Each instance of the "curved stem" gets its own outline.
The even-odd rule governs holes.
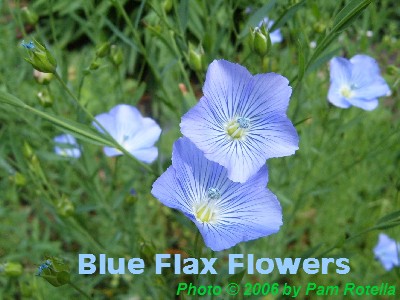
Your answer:
[[[92,299],[89,295],[73,283],[71,282],[69,282],[69,285],[73,286],[72,287],[86,298],[88,299]]]

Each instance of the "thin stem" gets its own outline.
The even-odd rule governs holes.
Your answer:
[[[69,285],[73,286],[72,287],[86,298],[88,299],[92,299],[92,297],[91,297],[85,292],[73,283],[71,282],[69,282]]]

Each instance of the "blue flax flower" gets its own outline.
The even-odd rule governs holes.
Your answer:
[[[158,155],[158,149],[154,145],[157,141],[161,133],[161,129],[153,119],[142,116],[138,110],[132,106],[124,104],[120,104],[111,109],[110,113],[104,113],[96,116],[95,118],[114,139],[126,150],[139,160],[148,163],[154,162]],[[104,151],[107,156],[115,156],[124,154],[120,150],[110,147],[104,147]],[[100,132],[102,129],[94,123],[94,125]]]
[[[400,254],[400,244],[386,235],[381,233],[379,236],[379,240],[377,246],[373,249],[375,256],[381,263],[386,270],[389,271],[396,266],[400,266],[399,258]]]
[[[176,141],[173,147],[172,164],[156,181],[153,185],[152,194],[165,205],[183,212],[198,228],[203,237],[206,246],[215,251],[227,249],[239,243],[263,237],[277,232],[282,224],[282,216],[280,204],[275,195],[267,189],[268,173],[266,166],[264,166],[244,184],[236,183],[228,179],[226,169],[214,162],[207,160],[202,152],[188,139],[184,137]]]
[[[63,134],[58,136],[57,136],[53,139],[56,144],[54,148],[55,153],[58,155],[68,157],[79,158],[81,155],[81,151],[75,137],[69,134]]]
[[[181,132],[193,142],[205,154],[206,158],[218,163],[227,168],[229,180],[244,183],[263,166],[268,158],[292,155],[298,148],[298,135],[290,120],[285,116],[291,93],[291,89],[286,78],[278,74],[272,73],[252,75],[242,66],[223,60],[216,60],[209,65],[203,90],[204,95],[197,104],[182,117]]]
[[[269,32],[270,37],[271,41],[271,44],[277,43],[281,43],[283,39],[280,29],[277,29],[272,32]],[[268,30],[273,26],[274,22],[274,21],[268,19],[270,18],[266,17],[263,20],[262,19],[258,25],[258,27],[260,27],[265,26]]]
[[[331,60],[330,65],[330,80],[331,84],[328,94],[328,98],[329,102],[338,107],[343,108],[347,108],[351,106],[355,106],[368,111],[375,109],[378,105],[378,97],[383,96],[389,93],[390,89],[383,77],[380,74],[379,66],[373,58],[366,55],[357,55],[348,60],[341,57],[336,57]]]

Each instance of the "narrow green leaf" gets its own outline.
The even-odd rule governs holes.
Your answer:
[[[18,98],[12,95],[2,91],[0,91],[0,102],[6,103],[22,109],[25,109],[42,118],[52,123],[57,126],[63,130],[68,132],[79,138],[98,145],[105,146],[115,146],[112,142],[108,140],[102,135],[98,132],[88,126],[65,118],[47,113],[36,109],[26,104]]]
[[[250,27],[254,27],[258,25],[261,20],[268,15],[269,11],[273,9],[276,3],[276,0],[271,0],[251,15],[249,19],[243,28],[242,32],[240,33],[239,38],[242,38],[248,34],[249,30]]]
[[[295,13],[305,4],[306,0],[302,0],[302,1],[290,7],[281,14],[275,21],[273,25],[270,29],[271,32],[278,28],[282,27],[288,20],[292,18]]]
[[[178,9],[178,16],[179,24],[181,29],[181,33],[184,35],[185,32],[187,27],[189,16],[189,0],[181,0]]]
[[[395,221],[400,219],[400,210],[399,210],[392,213],[388,214],[381,218],[376,222],[377,225],[389,222]]]
[[[298,73],[298,80],[301,81],[304,75],[305,71],[305,59],[304,46],[300,39],[297,41],[298,47],[298,62],[299,66]]]
[[[354,0],[350,2],[334,17],[332,31],[335,32],[340,32],[342,31],[352,24],[354,21],[372,1],[373,0]]]

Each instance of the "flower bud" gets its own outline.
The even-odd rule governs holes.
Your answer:
[[[12,262],[8,262],[4,265],[3,270],[3,271],[6,276],[13,277],[19,277],[23,272],[23,268],[21,264],[20,263]]]
[[[46,108],[47,107],[51,107],[53,104],[53,100],[48,91],[47,90],[43,90],[39,92],[38,91],[37,97],[41,106]]]
[[[43,278],[51,284],[56,287],[57,287],[70,283],[70,271],[69,266],[62,261],[62,260],[55,257],[48,257],[45,262],[38,267],[38,271],[37,275]]]
[[[96,70],[100,67],[100,63],[95,60],[90,64],[89,69],[90,70]]]
[[[23,147],[23,153],[26,159],[30,159],[29,160],[33,157],[34,153],[31,147],[28,142],[25,141]]]
[[[203,69],[202,58],[204,56],[204,52],[201,46],[197,49],[196,50],[192,44],[189,44],[189,64],[191,68],[195,71],[200,71]]]
[[[117,45],[112,45],[110,51],[110,57],[112,62],[117,66],[121,65],[121,64],[123,60],[123,54],[121,48],[116,46]]]
[[[28,57],[24,59],[28,62],[37,70],[46,73],[55,73],[57,65],[57,63],[55,59],[52,55],[47,49],[47,48],[36,41],[25,44],[23,40],[21,45],[28,50]]]
[[[36,25],[38,21],[39,18],[37,14],[29,9],[28,7],[23,7],[21,10],[21,15],[24,22],[30,25]]]
[[[14,181],[17,186],[25,186],[26,184],[26,178],[22,173],[18,172],[17,171],[14,175]]]
[[[97,57],[102,58],[108,55],[110,51],[110,44],[109,42],[105,42],[97,48],[96,55]]]
[[[390,75],[394,76],[395,75],[400,75],[400,69],[394,65],[389,65],[387,69],[387,73]]]
[[[167,14],[168,13],[171,11],[173,5],[173,1],[171,0],[164,0],[163,5],[164,10]]]
[[[55,76],[51,73],[44,73],[37,70],[34,70],[33,75],[37,83],[44,85],[48,85],[53,78]]]
[[[56,210],[59,215],[63,217],[68,217],[73,215],[75,211],[75,209],[74,205],[68,198],[63,195],[56,203]]]
[[[255,29],[251,31],[251,35],[252,45],[254,50],[258,55],[262,57],[266,55],[269,51],[271,47],[271,42],[270,37],[268,31],[265,26],[262,26],[261,29],[259,27],[253,28]]]

